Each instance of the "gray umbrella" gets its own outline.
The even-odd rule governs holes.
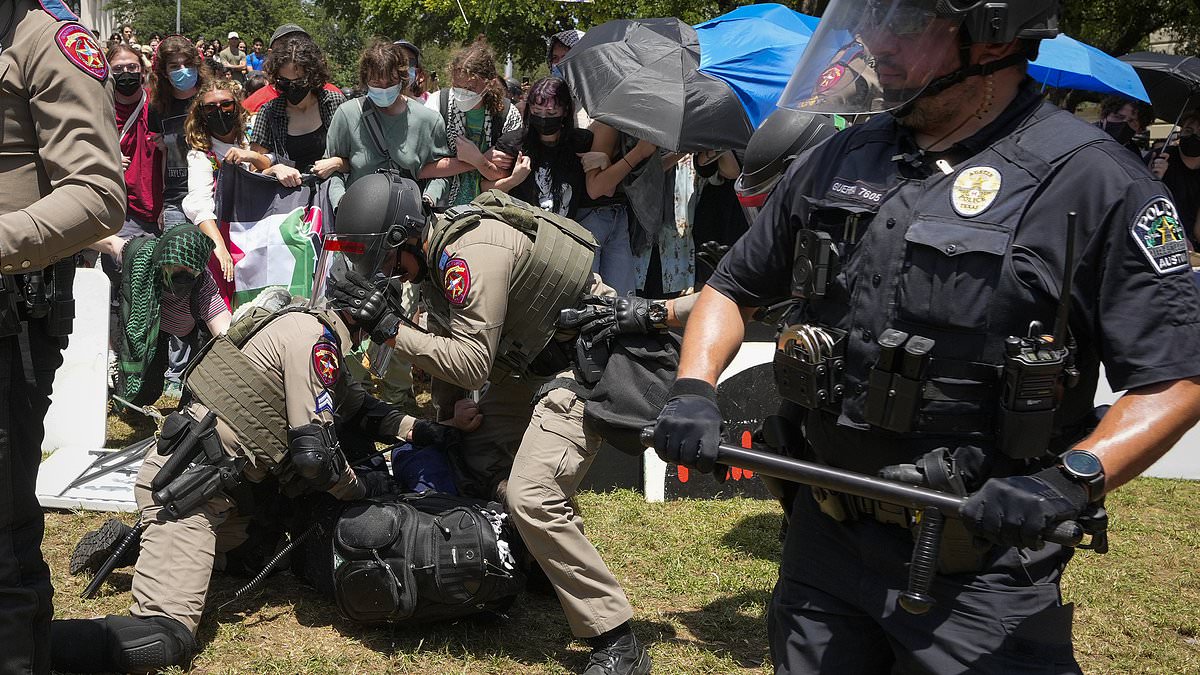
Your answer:
[[[728,85],[699,71],[700,49],[694,29],[675,18],[635,20],[614,20],[589,30],[559,65],[571,89],[591,117],[640,139],[647,140],[669,150],[685,152],[713,149],[743,149],[753,132],[743,106]]]

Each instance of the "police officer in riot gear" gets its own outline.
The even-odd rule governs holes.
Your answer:
[[[969,496],[962,520],[947,519],[928,611],[916,614],[897,608],[914,550],[915,517],[903,507],[818,489],[799,489],[767,619],[775,672],[1078,672],[1071,645],[1071,606],[1062,604],[1058,583],[1071,551],[1041,540],[1047,525],[1078,518],[1100,520],[1096,503],[1158,459],[1200,417],[1200,297],[1188,267],[1186,238],[1169,195],[1130,153],[1101,131],[1044,102],[1024,73],[1041,40],[1057,34],[1057,3],[1040,1],[833,0],[780,103],[807,112],[877,115],[838,134],[791,167],[749,232],[727,254],[696,305],[685,334],[678,381],[655,429],[655,447],[665,459],[712,471],[722,426],[713,384],[742,341],[742,321],[755,308],[790,298],[796,303],[780,330],[775,376],[791,422],[805,437],[801,453],[838,468],[908,480]],[[864,52],[875,78],[864,87],[838,86],[855,73],[830,58],[850,48]],[[1097,423],[1091,404],[1101,360],[1114,390],[1130,390]]]
[[[121,228],[125,200],[108,65],[95,38],[61,0],[0,0],[0,181],[0,571],[0,673],[46,673],[49,669],[49,624],[53,613],[50,573],[40,551],[44,528],[42,510],[34,493],[51,390],[74,317],[72,294],[75,252]]]

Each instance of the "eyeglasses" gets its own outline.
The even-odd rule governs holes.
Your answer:
[[[210,113],[219,111],[226,112],[232,112],[236,107],[236,101],[229,99],[220,101],[201,104],[201,110],[205,113]]]
[[[115,74],[132,73],[141,73],[141,66],[137,64],[126,64],[122,65],[110,66],[111,71]]]
[[[291,79],[280,77],[275,78],[275,87],[281,89],[286,89],[294,87],[303,87],[305,84],[305,78],[299,78]]]

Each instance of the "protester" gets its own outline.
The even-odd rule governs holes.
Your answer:
[[[474,42],[455,53],[450,65],[453,87],[427,99],[426,105],[440,114],[446,127],[446,140],[451,156],[427,167],[419,178],[447,178],[430,184],[426,191],[436,202],[450,206],[468,203],[479,194],[482,180],[498,180],[509,175],[514,157],[494,150],[501,135],[520,127],[521,116],[518,110],[508,102],[497,75],[494,52],[483,36],[479,36]]]
[[[123,43],[137,48],[139,45],[134,29],[131,24],[126,24],[121,28],[120,39]]]
[[[221,273],[226,281],[233,281],[234,263],[217,225],[215,197],[216,176],[221,164],[239,164],[262,171],[271,166],[270,160],[262,154],[249,149],[245,131],[246,112],[241,108],[236,83],[226,80],[212,79],[202,87],[189,113],[186,124],[187,140],[190,148],[187,155],[188,169],[188,192],[182,203],[185,216],[213,241],[215,258]]]
[[[292,37],[311,37],[307,31],[295,24],[283,24],[273,33],[269,42],[267,56],[281,48],[286,40]],[[279,95],[278,91],[274,86],[268,85],[257,92],[253,97],[249,97],[243,101],[243,105],[252,115],[257,113],[262,106]],[[325,89],[340,93],[340,89],[332,83],[327,83]]]
[[[101,259],[102,268],[114,282],[116,288],[122,250],[126,241],[138,235],[156,235],[159,230],[158,221],[162,206],[163,175],[162,170],[162,156],[149,131],[149,109],[143,68],[138,52],[128,44],[117,44],[109,49],[106,54],[114,84],[114,101],[127,197],[125,220],[120,232],[100,240],[90,247],[104,254]]]
[[[1156,174],[1170,190],[1179,214],[1179,220],[1195,246],[1196,242],[1200,242],[1200,233],[1197,229],[1198,213],[1200,209],[1200,111],[1192,110],[1181,116],[1178,143],[1165,149],[1154,167]]]
[[[186,157],[188,149],[184,125],[189,107],[198,90],[212,75],[203,67],[192,43],[182,36],[170,36],[161,42],[153,64],[150,93],[150,116],[149,127],[164,154],[165,174],[163,185],[162,225],[164,230],[187,221],[182,210],[182,201],[187,192],[188,166]]]
[[[400,39],[393,42],[404,51],[408,61],[408,87],[406,95],[423,103],[427,101],[429,96],[427,88],[427,74],[424,69],[420,49],[410,41],[404,39]]]
[[[261,38],[254,38],[252,45],[252,51],[246,55],[246,64],[249,72],[261,72],[266,58],[263,41]]]
[[[235,30],[228,33],[228,47],[218,52],[217,56],[222,63],[228,68],[234,78],[241,81],[244,77],[248,67],[248,61],[247,54],[243,51],[240,36]]]
[[[254,70],[250,70],[247,74],[243,83],[243,95],[247,97],[251,96],[264,87],[268,85],[268,80],[266,74],[260,71]]]
[[[707,242],[714,242],[719,246],[731,246],[748,228],[747,220],[734,188],[734,182],[742,170],[737,157],[733,151],[705,151],[696,154],[694,158],[698,184],[692,231],[694,245],[697,251]],[[694,287],[700,289],[714,270],[706,265],[697,265]]]
[[[1109,96],[1102,101],[1100,107],[1100,116],[1096,124],[1121,144],[1129,149],[1140,157],[1141,152],[1133,139],[1142,129],[1139,107],[1135,101],[1119,96]]]
[[[338,160],[324,159],[328,127],[336,110],[346,99],[339,91],[330,91],[324,87],[329,81],[329,70],[323,52],[307,34],[289,35],[280,45],[273,47],[266,63],[267,72],[275,87],[283,95],[268,102],[259,110],[251,139],[252,150],[269,155],[273,165],[268,171],[289,187],[299,186],[302,173],[314,173],[327,177],[338,165]]]
[[[323,178],[334,172],[329,196],[335,207],[348,185],[381,169],[396,168],[412,178],[420,174],[422,167],[450,154],[445,142],[446,132],[441,117],[435,112],[401,94],[409,89],[411,68],[403,47],[376,40],[364,50],[359,61],[359,86],[367,91],[367,97],[353,99],[338,108],[330,122],[326,145],[326,157],[337,162],[322,163],[319,175]],[[373,139],[372,124],[378,133],[382,146]]]
[[[551,35],[547,40],[547,63],[552,76],[561,78],[562,75],[558,65],[566,56],[574,45],[584,36],[584,31],[569,29]]]
[[[485,181],[484,188],[494,187],[548,211],[576,219],[581,204],[587,197],[586,179],[581,156],[589,153],[594,138],[590,131],[575,128],[573,102],[566,82],[554,77],[547,77],[537,81],[530,89],[527,108],[523,119],[524,130],[509,133],[522,135],[522,155],[518,156],[511,176],[492,183]],[[597,161],[607,162],[607,156],[599,155]]]
[[[162,39],[160,35],[154,32],[148,42],[148,46],[150,47],[152,54],[157,51],[158,46]]]

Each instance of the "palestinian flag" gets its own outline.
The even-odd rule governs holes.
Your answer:
[[[233,284],[225,282],[213,257],[210,267],[223,295],[232,309],[252,300],[267,286],[286,287],[294,295],[310,297],[317,257],[320,252],[322,232],[332,228],[332,209],[329,205],[327,182],[314,184],[307,181],[298,188],[286,188],[272,177],[250,172],[240,167],[224,164],[219,171],[216,209],[220,229],[235,264]]]

